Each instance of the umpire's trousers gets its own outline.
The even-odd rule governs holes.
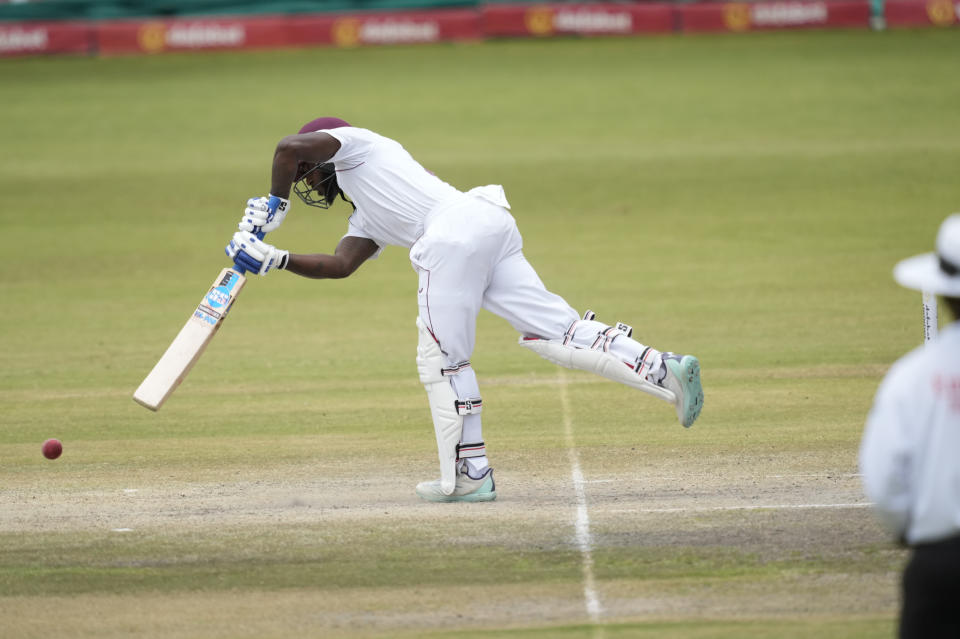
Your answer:
[[[899,631],[900,639],[960,639],[960,535],[942,541],[914,546],[911,557],[903,574],[903,601]]]

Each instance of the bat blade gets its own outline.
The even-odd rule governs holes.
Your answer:
[[[163,355],[134,393],[133,398],[136,402],[156,412],[183,380],[200,357],[220,327],[247,280],[236,268],[224,268],[184,326]]]

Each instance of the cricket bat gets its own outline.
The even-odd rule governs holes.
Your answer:
[[[218,330],[246,282],[243,270],[237,266],[223,269],[179,333],[154,367],[134,393],[133,398],[136,402],[156,412],[188,374]]]

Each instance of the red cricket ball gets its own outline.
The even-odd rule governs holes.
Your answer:
[[[62,453],[62,445],[60,441],[56,439],[49,439],[42,445],[42,452],[45,458],[52,460],[58,458]]]

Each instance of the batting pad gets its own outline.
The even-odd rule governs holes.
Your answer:
[[[590,372],[637,389],[676,406],[677,398],[673,392],[648,381],[635,372],[623,362],[609,353],[600,350],[586,349],[563,345],[562,343],[543,339],[521,337],[519,341],[520,345],[531,350],[543,358],[566,368]]]
[[[418,317],[416,321],[418,330],[417,366],[420,379],[426,390],[434,424],[441,472],[440,486],[444,495],[452,495],[456,484],[456,466],[458,455],[457,447],[461,439],[463,423],[463,418],[458,409],[458,398],[448,378],[443,375],[444,360],[439,346],[431,333],[426,328]]]

